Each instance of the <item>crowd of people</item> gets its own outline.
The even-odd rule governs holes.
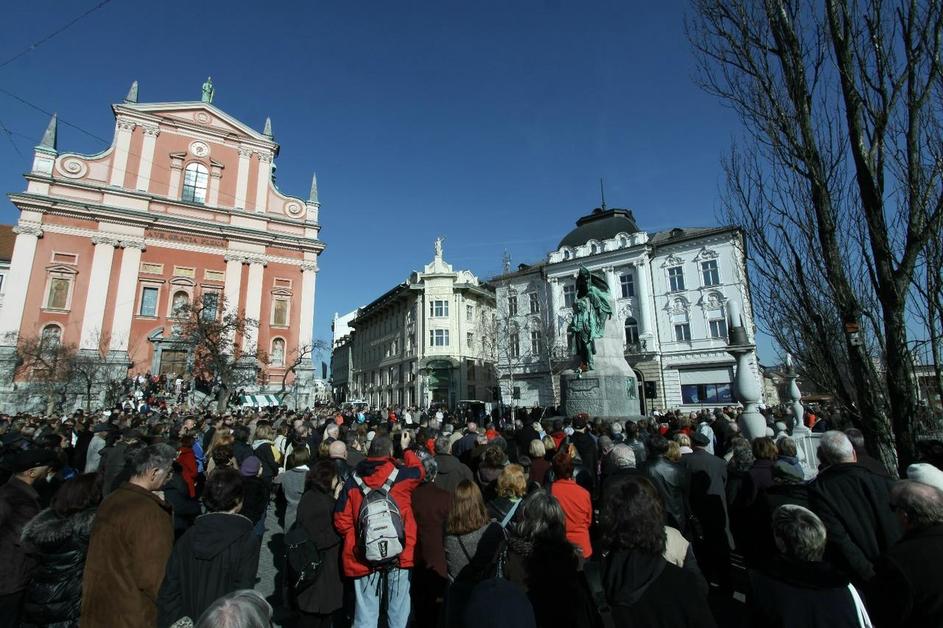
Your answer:
[[[805,460],[788,423],[771,416],[768,435],[748,441],[738,430],[736,408],[606,422],[585,415],[563,418],[464,416],[412,409],[239,410],[224,415],[127,404],[108,411],[51,418],[26,415],[0,417],[3,448],[0,463],[0,626],[264,628],[273,625],[273,607],[288,610],[274,619],[285,626],[566,628],[720,626],[864,628],[943,626],[943,581],[934,572],[943,556],[943,443],[923,442],[920,462],[907,468],[907,479],[896,480],[866,450],[861,431],[829,429],[818,438],[817,460]],[[277,556],[279,591],[267,599],[260,592],[260,555],[265,543]]]

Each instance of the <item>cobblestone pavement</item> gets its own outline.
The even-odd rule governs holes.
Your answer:
[[[270,503],[266,518],[266,529],[261,548],[259,561],[258,578],[255,589],[264,595],[274,609],[274,625],[280,628],[288,628],[293,624],[290,620],[290,611],[286,606],[284,598],[283,578],[284,550],[283,543],[284,531],[279,521],[274,503]]]

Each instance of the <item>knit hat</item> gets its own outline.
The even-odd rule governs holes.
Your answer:
[[[906,475],[908,479],[943,490],[943,472],[934,465],[927,463],[916,463],[908,466]]]
[[[249,456],[244,460],[240,466],[240,474],[244,477],[253,477],[257,476],[259,471],[261,468],[261,460],[255,456]]]
[[[693,444],[697,446],[703,447],[707,447],[711,442],[709,437],[705,434],[700,432],[696,432],[693,436]]]
[[[491,578],[482,581],[471,592],[464,615],[464,623],[469,626],[480,625],[487,625],[493,628],[537,628],[532,606],[525,594],[515,585],[509,581],[501,578]],[[501,612],[495,613],[494,608],[500,608]]]
[[[610,426],[610,429],[613,435],[617,435],[623,433],[624,428],[622,423],[618,421],[613,421]]]

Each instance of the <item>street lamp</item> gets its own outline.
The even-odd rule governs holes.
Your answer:
[[[748,440],[765,436],[767,432],[766,418],[756,409],[761,397],[761,390],[750,364],[750,356],[754,354],[755,346],[749,341],[738,302],[730,300],[727,305],[728,327],[728,344],[726,351],[736,359],[736,370],[734,380],[734,397],[744,406],[739,421],[740,430]]]

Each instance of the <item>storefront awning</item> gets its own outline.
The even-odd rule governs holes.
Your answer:
[[[276,395],[268,394],[256,394],[254,395],[244,395],[240,397],[240,404],[244,407],[264,407],[277,406],[281,405],[281,401]]]

